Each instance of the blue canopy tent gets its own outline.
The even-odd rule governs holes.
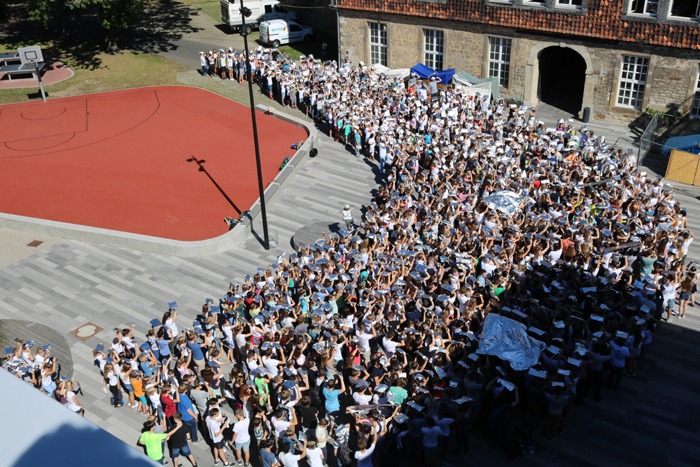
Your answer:
[[[668,156],[672,149],[679,149],[679,150],[695,154],[700,154],[700,134],[696,134],[692,135],[688,135],[673,137],[668,139],[663,147],[662,152],[663,156]]]
[[[442,84],[449,84],[453,77],[455,73],[455,69],[451,69],[440,71],[436,71],[431,68],[426,66],[423,64],[417,64],[411,68],[411,72],[415,74],[422,79],[427,79],[431,77],[435,76],[439,78]]]

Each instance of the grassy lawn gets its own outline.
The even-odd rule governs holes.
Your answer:
[[[221,17],[220,4],[219,0],[180,0],[180,2],[184,4],[198,9],[215,20],[216,24],[221,23]]]
[[[99,68],[92,70],[71,67],[70,63],[65,64],[75,72],[75,76],[63,82],[44,87],[51,97],[62,97],[113,90],[133,88],[143,86],[177,84],[176,77],[178,72],[184,71],[184,67],[177,62],[155,55],[125,52],[116,54],[100,54],[101,64]],[[0,90],[0,103],[7,103],[25,101],[29,100],[29,94],[34,94],[38,88],[38,83],[36,88],[14,89]]]

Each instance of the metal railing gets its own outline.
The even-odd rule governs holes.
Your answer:
[[[658,125],[658,119],[659,115],[655,114],[645,129],[641,136],[639,146],[639,151],[637,161],[637,166],[640,167],[642,166],[644,160],[650,151],[654,143],[655,135],[656,130]]]

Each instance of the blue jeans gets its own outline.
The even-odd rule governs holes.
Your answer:
[[[193,442],[197,442],[198,440],[198,431],[197,422],[193,417],[193,419],[185,421],[183,419],[183,422],[187,427],[190,433],[192,443]]]

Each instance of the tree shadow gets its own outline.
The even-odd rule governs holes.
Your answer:
[[[120,42],[120,46],[137,52],[148,53],[160,53],[175,50],[179,47],[177,43],[185,34],[196,32],[202,29],[191,25],[191,17],[198,15],[198,10],[178,2],[163,2],[152,0],[145,3],[144,14],[135,22],[133,27]]]
[[[107,45],[106,34],[100,23],[99,12],[95,6],[73,11],[62,24],[52,23],[46,28],[28,19],[28,5],[24,3],[11,5],[10,19],[0,24],[0,42],[10,50],[29,45],[41,44],[44,57],[47,62],[60,61],[76,68],[92,70],[99,68],[102,64],[99,54],[113,52]],[[128,50],[141,53],[158,53],[177,49],[177,43],[185,34],[201,30],[191,25],[191,18],[197,14],[197,10],[178,2],[162,2],[158,0],[144,0],[142,8],[130,27],[118,34],[116,41],[119,50]]]

